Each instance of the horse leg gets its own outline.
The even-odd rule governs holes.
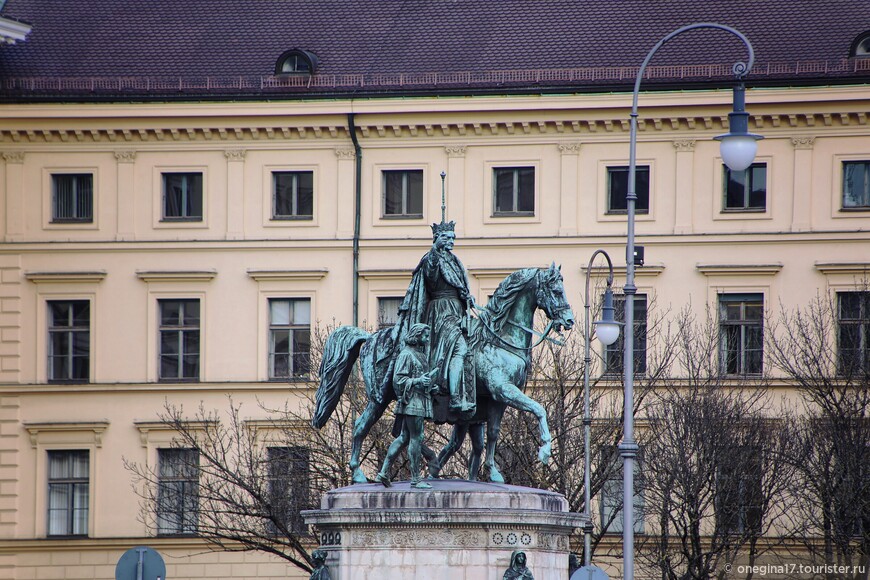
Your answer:
[[[491,482],[498,483],[504,483],[504,478],[497,466],[495,459],[495,453],[500,430],[500,426],[505,409],[505,405],[499,402],[493,401],[489,408],[486,426],[486,465],[489,471],[489,478]]]
[[[468,479],[471,481],[478,481],[480,468],[485,445],[485,425],[482,423],[476,423],[470,426],[470,435],[472,447],[472,451],[469,456],[468,465]]]
[[[353,437],[349,466],[352,472],[352,481],[354,484],[361,483],[368,483],[368,479],[360,468],[360,458],[362,445],[363,441],[375,423],[380,419],[387,407],[387,403],[378,404],[370,400],[365,409],[361,414],[355,423]]]
[[[539,447],[538,458],[543,464],[547,464],[552,453],[551,442],[552,438],[550,433],[545,409],[538,402],[524,394],[521,390],[514,385],[508,382],[504,382],[492,389],[492,395],[494,399],[500,402],[519,410],[530,412],[538,419],[540,436],[543,444]]]
[[[429,463],[429,475],[434,479],[439,478],[441,470],[446,463],[458,450],[461,446],[468,432],[468,425],[462,424],[454,424],[451,436],[447,443],[442,449],[435,461]]]

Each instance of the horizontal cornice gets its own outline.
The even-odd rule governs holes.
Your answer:
[[[136,275],[139,279],[149,283],[154,282],[208,282],[215,278],[218,273],[214,270],[203,270],[199,271],[187,270],[150,270],[148,271],[137,271]]]
[[[724,276],[747,275],[776,275],[783,267],[783,263],[773,263],[771,264],[697,264],[696,269],[703,274],[707,276]]]
[[[289,270],[255,269],[247,269],[247,275],[258,282],[265,281],[315,281],[320,280],[328,274],[328,269],[322,269]]]
[[[815,267],[820,273],[827,275],[835,274],[852,275],[867,276],[870,271],[870,262],[854,262],[826,263],[816,262]]]
[[[96,271],[45,271],[25,272],[24,277],[28,280],[36,284],[47,283],[87,283],[100,282],[107,277],[107,272],[102,270]]]

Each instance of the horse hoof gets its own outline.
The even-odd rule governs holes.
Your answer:
[[[369,481],[361,469],[358,468],[353,471],[352,484],[365,484],[369,483]]]
[[[551,447],[549,443],[541,446],[539,450],[538,457],[541,463],[547,465],[549,460],[551,456]]]
[[[491,483],[495,483],[504,484],[505,482],[504,478],[501,473],[496,470],[491,470],[489,479]]]

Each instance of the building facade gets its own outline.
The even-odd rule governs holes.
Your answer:
[[[180,94],[85,91],[55,71],[27,73],[47,40],[38,36],[47,10],[38,3],[8,1],[6,10],[34,27],[28,40],[0,50],[8,76],[0,124],[0,432],[0,578],[112,578],[118,556],[133,545],[149,544],[166,555],[169,578],[304,577],[286,563],[255,554],[206,553],[181,518],[168,520],[157,538],[144,524],[124,461],[170,464],[167,450],[173,433],[156,420],[163,403],[224,408],[227,394],[251,403],[249,420],[265,419],[253,400],[281,406],[313,388],[308,353],[312,329],[335,323],[373,326],[389,321],[418,261],[431,244],[430,224],[441,220],[443,171],[447,218],[456,221],[457,253],[467,267],[473,293],[482,304],[509,272],[522,267],[560,264],[571,304],[580,312],[586,261],[600,247],[621,263],[625,241],[625,195],[630,97],[623,82],[593,90],[540,90],[535,82],[428,89],[352,89],[307,94],[293,83],[320,79],[314,67],[329,60],[328,49],[273,54],[277,70],[261,73],[289,90],[241,96],[206,88]],[[713,136],[726,132],[731,99],[727,81],[690,77],[691,90],[680,90],[676,73],[657,79],[640,100],[637,241],[645,247],[645,264],[637,270],[638,293],[667,306],[739,306],[738,323],[772,308],[801,306],[820,292],[850,292],[870,269],[870,95],[867,88],[869,36],[861,30],[838,35],[851,73],[791,73],[748,84],[752,131],[763,135],[755,163],[744,175],[726,171]],[[735,375],[759,373],[766,359],[746,337],[727,347]],[[668,21],[651,33],[649,44],[685,22]],[[54,76],[60,88],[23,89]]]

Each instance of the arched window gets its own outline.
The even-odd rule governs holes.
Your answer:
[[[318,61],[317,57],[309,51],[298,49],[291,49],[282,54],[276,63],[275,74],[314,74]]]
[[[870,57],[870,31],[867,31],[858,36],[851,46],[849,57]]]

